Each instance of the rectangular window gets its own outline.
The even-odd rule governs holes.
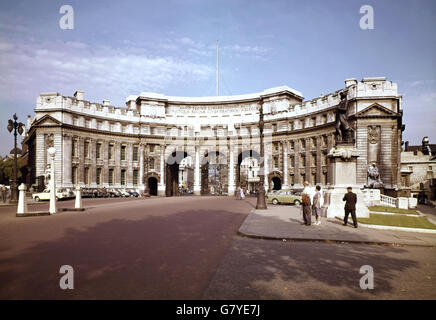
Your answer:
[[[303,149],[303,151],[306,147],[306,141],[305,140],[301,140],[301,149]]]
[[[278,168],[279,166],[279,161],[278,157],[274,157],[274,168]]]
[[[126,146],[121,146],[121,160],[126,160]]]
[[[290,147],[291,152],[293,149],[294,151],[295,146],[293,141],[291,141],[289,145]]]
[[[78,168],[76,167],[72,167],[72,183],[73,185],[77,185],[78,184],[77,173]]]
[[[133,161],[138,161],[138,148],[139,147],[135,146],[133,148],[133,156],[132,154]]]
[[[90,145],[89,141],[85,141],[84,144],[84,154],[85,158],[89,158],[89,149]]]
[[[300,160],[300,167],[305,167],[306,163],[306,159],[305,155],[301,155]]]
[[[150,158],[149,163],[149,168],[150,170],[154,170],[155,168],[155,160],[154,158]]]
[[[294,156],[290,156],[290,166],[292,169],[295,165],[295,160]]]
[[[277,124],[272,124],[272,132],[277,132]]]
[[[97,159],[101,159],[101,149],[102,145],[101,143],[97,143],[96,148],[96,157]]]
[[[133,185],[137,186],[138,184],[138,170],[133,170]]]
[[[126,185],[126,171],[127,170],[123,169],[121,171],[121,185]]]
[[[326,124],[327,122],[327,115],[325,114],[323,115],[322,116],[322,124]]]
[[[97,185],[100,185],[102,182],[101,176],[102,174],[102,170],[101,168],[97,168],[96,171],[96,181]]]
[[[150,153],[153,153],[154,151],[154,145],[150,145],[149,147]]]
[[[114,175],[114,169],[109,169],[108,181],[109,185],[113,185]]]
[[[114,156],[114,145],[110,144],[112,145],[109,145],[108,152],[108,158],[109,160],[113,160]]]
[[[311,165],[314,166],[316,166],[317,158],[317,156],[316,155],[312,155],[312,160],[311,158],[312,162]]]
[[[311,119],[312,125],[312,126],[316,126],[316,117],[314,117]]]
[[[86,167],[84,170],[84,172],[85,184],[88,185],[90,184],[90,174],[89,167]]]
[[[77,141],[78,140],[74,139],[72,141],[72,157],[77,157]]]

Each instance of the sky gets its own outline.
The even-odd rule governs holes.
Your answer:
[[[43,92],[57,92],[65,96],[72,96],[77,89],[83,90],[86,101],[99,102],[107,98],[113,105],[125,107],[126,96],[143,92],[156,92],[172,96],[214,96],[215,90],[216,42],[219,41],[220,95],[232,95],[259,92],[269,88],[285,85],[302,92],[306,100],[344,88],[344,79],[383,76],[398,84],[399,93],[403,96],[404,122],[406,126],[402,140],[419,145],[423,136],[428,136],[431,144],[436,142],[436,0],[343,0],[295,1],[285,0],[251,1],[235,0],[157,0],[89,1],[61,0],[0,0],[0,156],[9,153],[13,146],[13,137],[6,129],[8,120],[16,113],[22,122],[26,122],[27,115],[33,115],[37,97]],[[370,4],[374,11],[374,29],[360,29],[360,7]],[[59,13],[62,5],[71,5],[74,13],[74,29],[62,29],[59,22],[66,13]]]

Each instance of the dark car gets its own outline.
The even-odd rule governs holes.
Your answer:
[[[132,197],[139,197],[139,193],[133,190],[129,190],[131,191],[127,191],[130,195]]]

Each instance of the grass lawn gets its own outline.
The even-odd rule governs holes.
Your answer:
[[[436,226],[432,224],[424,217],[397,216],[378,214],[370,213],[370,218],[357,218],[358,222],[365,224],[381,225],[388,226],[404,227],[413,228],[436,229]]]
[[[403,209],[385,206],[373,206],[368,208],[370,211],[381,212],[397,213],[402,214],[407,214],[418,215],[418,213],[414,210],[407,209]]]

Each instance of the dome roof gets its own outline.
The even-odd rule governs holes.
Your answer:
[[[17,154],[22,154],[22,150],[21,149],[17,147],[18,148],[13,148],[10,152],[11,155],[13,155],[15,151],[15,149]]]

